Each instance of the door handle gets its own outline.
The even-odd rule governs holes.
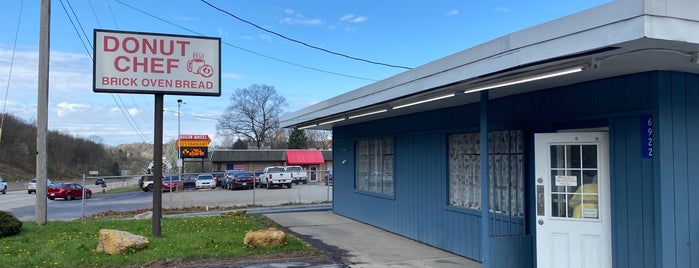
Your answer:
[[[536,188],[536,207],[537,207],[536,211],[537,216],[544,216],[545,214],[545,199],[544,186],[542,185],[537,185]]]

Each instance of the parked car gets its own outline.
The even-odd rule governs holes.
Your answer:
[[[5,179],[0,178],[0,192],[2,192],[2,194],[6,194],[7,192],[7,190],[8,186],[6,181],[3,180]]]
[[[145,192],[151,191],[154,189],[153,182],[153,176],[151,175],[147,175],[140,178],[139,179],[139,188],[140,188]]]
[[[198,189],[215,189],[216,187],[216,183],[214,178],[213,175],[209,174],[200,174],[199,176],[198,174],[195,184],[195,188]]]
[[[183,176],[182,181],[181,179],[183,186],[183,190],[190,189],[196,189],[196,177],[190,176]]]
[[[35,178],[30,181],[28,185],[28,194],[36,193],[36,187],[37,179]],[[50,187],[52,184],[51,180],[47,178],[47,187]]]
[[[179,186],[183,184],[183,183],[179,178],[179,176],[175,175],[172,175],[168,176],[164,176],[162,182],[162,191],[164,192],[177,191]],[[182,187],[179,187],[180,188],[182,189]]]
[[[221,184],[217,186],[219,186],[223,189],[227,189],[229,187],[228,186],[233,178],[233,174],[239,172],[241,172],[241,170],[227,170],[225,171],[224,172],[222,178],[221,176],[219,183]]]
[[[236,189],[253,189],[255,181],[254,175],[249,172],[235,172],[237,173],[233,173],[231,179],[226,181],[226,188],[231,190]]]
[[[89,188],[85,188],[81,185],[77,183],[58,183],[50,186],[47,190],[47,196],[50,200],[54,200],[56,198],[62,198],[65,200],[70,200],[75,199],[82,198],[84,189],[86,198],[91,198],[92,192]]]
[[[95,185],[101,185],[102,187],[106,187],[106,182],[104,178],[97,178],[95,181]]]
[[[324,179],[325,185],[332,185],[333,183],[333,171],[332,169],[328,169],[325,175],[324,174]]]
[[[225,180],[225,176],[226,172],[222,171],[215,171],[211,173],[210,173],[214,178],[217,187],[222,187],[223,189],[223,185]]]

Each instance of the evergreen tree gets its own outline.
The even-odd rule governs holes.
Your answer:
[[[237,139],[235,143],[233,145],[233,149],[248,149],[247,143],[241,140],[242,139]]]
[[[290,134],[289,137],[288,148],[291,149],[303,149],[308,148],[308,140],[304,130],[297,129],[293,129]]]

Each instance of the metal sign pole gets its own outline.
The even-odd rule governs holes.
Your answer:
[[[84,173],[83,172],[82,179],[82,196],[81,200],[82,216],[81,218],[84,219],[85,217],[85,187],[86,177]]]
[[[152,236],[157,238],[161,236],[162,197],[162,178],[163,162],[162,158],[163,138],[163,94],[155,94],[154,127],[154,147],[153,186],[153,198]]]

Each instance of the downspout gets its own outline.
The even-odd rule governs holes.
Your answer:
[[[481,176],[481,253],[482,267],[486,268],[490,267],[490,235],[489,212],[489,158],[488,149],[489,145],[488,138],[488,107],[489,95],[487,90],[481,91],[480,110],[480,136]]]

